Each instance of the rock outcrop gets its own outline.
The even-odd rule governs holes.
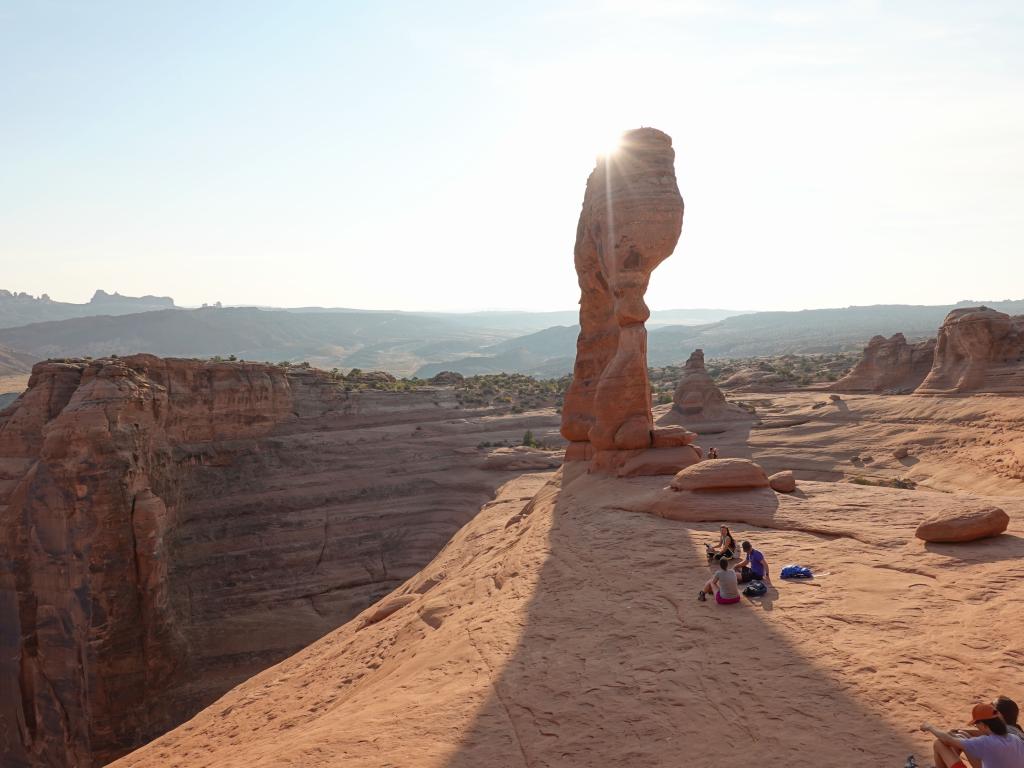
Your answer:
[[[986,307],[956,309],[948,314],[939,330],[932,369],[917,390],[916,394],[955,394],[977,392],[1008,394],[1024,394],[1024,315],[1011,316]]]
[[[749,414],[737,406],[729,404],[706,369],[703,350],[695,349],[687,360],[673,396],[673,408],[687,423],[711,422],[739,418],[749,418]]]
[[[953,543],[968,542],[999,535],[1005,531],[1009,524],[1009,517],[1005,511],[997,507],[990,506],[978,509],[950,510],[933,515],[921,523],[915,531],[915,536],[924,541],[940,543]]]
[[[912,393],[925,379],[933,365],[936,342],[935,338],[910,345],[902,333],[897,333],[887,339],[880,335],[874,336],[865,348],[861,359],[850,372],[833,384],[829,389],[846,392],[901,393]]]
[[[739,458],[726,458],[704,461],[686,468],[677,473],[670,483],[671,489],[679,491],[707,491],[764,488],[769,487],[769,479],[762,467],[751,460]]]
[[[620,460],[605,456],[600,464],[604,468],[619,466],[632,457],[624,453],[651,449],[653,424],[647,367],[645,322],[650,312],[643,299],[652,271],[673,252],[681,231],[684,208],[674,173],[674,154],[670,137],[650,127],[624,133],[620,149],[600,159],[588,180],[576,238],[574,258],[580,289],[580,328],[573,378],[563,406],[562,435],[575,443],[590,443],[599,458],[601,453],[624,452]],[[584,455],[590,450],[578,446],[568,457]]]
[[[412,392],[349,391],[332,376],[314,369],[250,363],[216,363],[138,355],[119,359],[37,363],[25,394],[0,415],[0,753],[4,767],[102,765],[186,719],[237,683],[303,647],[353,616],[419,570],[516,470],[483,470],[475,462],[481,437],[509,439],[556,424],[556,418],[458,410],[455,392],[434,387]]]

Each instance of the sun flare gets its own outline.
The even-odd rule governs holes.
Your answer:
[[[622,133],[617,133],[603,138],[597,145],[599,157],[609,157],[615,155],[622,146]]]

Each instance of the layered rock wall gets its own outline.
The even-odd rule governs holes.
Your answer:
[[[907,393],[911,392],[923,382],[933,365],[936,343],[935,338],[910,345],[902,333],[897,333],[887,339],[880,335],[873,337],[865,348],[861,359],[850,372],[833,384],[829,389],[842,392]]]
[[[531,414],[478,417],[456,410],[454,392],[436,387],[414,392],[346,392],[329,375],[314,370],[245,363],[213,363],[138,355],[120,359],[37,364],[25,395],[0,415],[0,749],[5,767],[101,765],[188,718],[236,683],[287,656],[355,615],[424,565],[513,472],[479,469],[477,442],[503,428],[508,439],[554,420]]]
[[[915,392],[921,394],[954,394],[976,392],[1007,394],[1024,394],[1024,316],[1011,316],[986,307],[956,309],[948,314],[939,330],[933,364],[929,373]]]
[[[650,127],[624,133],[619,150],[600,159],[588,180],[577,231],[574,259],[581,291],[580,326],[573,380],[563,406],[562,435],[575,443],[569,458],[604,452],[650,449],[653,426],[647,368],[645,323],[650,313],[643,299],[652,270],[673,252],[681,230],[684,206],[676,182],[671,138]]]

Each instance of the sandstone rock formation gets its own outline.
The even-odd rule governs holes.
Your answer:
[[[931,339],[910,345],[902,333],[897,333],[887,339],[880,335],[874,336],[865,348],[861,359],[849,373],[834,383],[829,389],[847,392],[910,393],[921,384],[931,369],[933,363],[936,340]]]
[[[557,418],[458,410],[454,390],[347,392],[331,375],[313,369],[250,363],[216,363],[140,356],[36,364],[26,393],[0,416],[0,753],[4,766],[99,766],[182,721],[233,685],[297,650],[344,622],[417,571],[515,470],[485,470],[475,466],[481,437],[511,439],[555,425]]]
[[[678,472],[670,483],[670,487],[674,490],[698,491],[764,488],[769,486],[769,479],[762,467],[750,460],[739,458],[727,458],[699,462]]]
[[[785,470],[772,474],[769,478],[770,487],[777,492],[784,493],[793,493],[796,489],[796,480],[793,471]]]
[[[492,449],[480,463],[483,468],[491,470],[516,471],[522,472],[549,469],[555,469],[562,464],[564,456],[563,451],[553,451],[525,446],[516,446]]]
[[[956,309],[948,314],[939,330],[933,365],[928,375],[916,391],[917,394],[955,394],[973,392],[987,392],[1005,394],[1024,394],[1024,315],[1013,317],[986,307]]]
[[[731,418],[741,417],[745,418],[750,415],[738,407],[728,404],[724,395],[706,370],[703,349],[697,349],[692,352],[685,365],[673,397],[673,408],[687,421],[692,423],[714,421]]]
[[[931,516],[920,524],[915,531],[915,537],[930,542],[968,542],[999,535],[1005,531],[1009,524],[1009,516],[1001,508],[991,506],[978,509],[949,510]]]
[[[681,231],[684,205],[676,184],[671,138],[650,127],[624,133],[619,150],[599,160],[587,183],[573,257],[581,290],[580,325],[573,381],[563,403],[562,435],[575,443],[589,443],[599,452],[644,450],[652,447],[651,397],[647,371],[645,322],[650,314],[643,298],[653,269],[673,252]],[[586,454],[586,449],[577,447],[568,457]]]

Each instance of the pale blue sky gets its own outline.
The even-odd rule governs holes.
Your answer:
[[[445,310],[569,308],[578,298],[571,252],[584,185],[597,151],[620,130],[650,124],[673,135],[686,214],[680,246],[655,274],[648,297],[651,306],[770,309],[1024,297],[1024,14],[1019,3],[598,0],[591,2],[73,2],[0,0],[0,287],[82,302],[96,289],[173,295],[182,305],[210,302]]]

